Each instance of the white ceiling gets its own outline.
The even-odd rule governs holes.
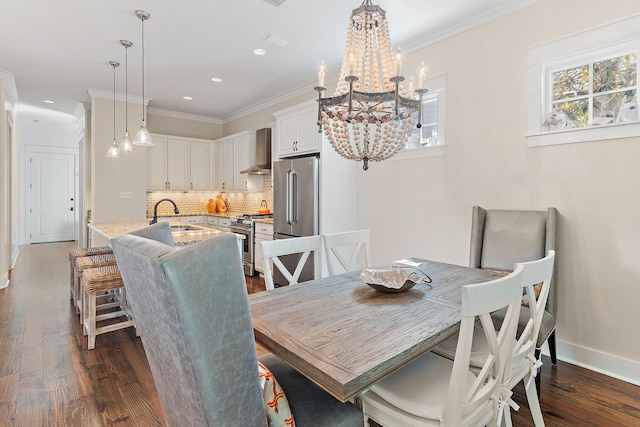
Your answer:
[[[146,10],[152,16],[145,24],[145,97],[151,99],[150,107],[227,120],[241,114],[257,104],[307,89],[312,98],[319,62],[325,60],[328,77],[337,77],[342,58],[350,11],[361,4],[361,0],[287,0],[278,7],[261,0],[5,0],[0,15],[0,68],[14,75],[20,103],[72,114],[78,103],[90,101],[87,89],[112,91],[112,68],[108,61],[115,60],[122,64],[117,70],[117,92],[124,93],[125,50],[119,40],[126,39],[135,43],[129,50],[129,95],[141,96],[141,22],[135,15],[135,9]],[[394,46],[409,51],[531,3],[536,0],[380,0],[379,5],[386,10]],[[270,33],[289,42],[285,47],[276,46],[262,39]],[[256,47],[267,50],[266,56],[256,56],[252,52]],[[222,77],[223,83],[212,83],[211,77]],[[44,99],[55,100],[55,104],[43,104]],[[191,101],[183,100],[183,96],[194,97]]]

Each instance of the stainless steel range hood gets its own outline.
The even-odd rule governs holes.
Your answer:
[[[271,173],[271,128],[264,128],[256,131],[256,164],[249,168],[240,172],[243,174],[257,174],[259,175]]]

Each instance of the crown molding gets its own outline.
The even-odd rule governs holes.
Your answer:
[[[196,121],[221,125],[223,124],[223,120],[213,117],[192,114],[150,107],[146,110],[148,114],[168,117],[180,119]]]
[[[13,74],[0,68],[0,80],[4,81],[6,85],[10,103],[11,103],[12,107],[17,105],[19,103],[19,99],[14,77]]]
[[[514,0],[507,3],[488,9],[482,13],[477,13],[458,19],[453,23],[448,23],[440,27],[417,36],[402,43],[402,48],[403,52],[411,52],[458,34],[495,19],[537,2],[539,0]]]
[[[317,96],[312,88],[314,86],[313,81],[309,83],[305,84],[277,96],[265,100],[259,103],[230,115],[223,119],[223,123],[227,123],[245,116],[262,110],[285,101],[294,97],[306,94],[308,94],[310,98],[317,98]]]
[[[88,88],[87,91],[91,98],[102,98],[106,99],[113,100],[114,96],[113,91],[108,91],[97,89]],[[124,94],[116,92],[115,96],[117,101],[128,102],[136,104],[142,104],[142,97],[131,95],[130,94],[126,96]],[[145,98],[145,107],[152,100],[149,98]]]

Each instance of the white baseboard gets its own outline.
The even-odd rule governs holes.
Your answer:
[[[575,344],[563,341],[557,341],[557,355],[559,359],[572,364],[583,367],[632,384],[640,386],[640,361],[636,361],[624,358]],[[543,353],[548,355],[548,352],[543,349]]]
[[[0,279],[0,289],[6,288],[8,285],[9,284],[8,273],[4,273],[6,274],[1,278]]]

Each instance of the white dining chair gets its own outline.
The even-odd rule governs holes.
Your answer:
[[[276,267],[283,274],[289,285],[297,284],[304,267],[310,255],[313,254],[314,268],[314,278],[320,277],[320,265],[321,237],[318,235],[311,236],[282,239],[261,242],[264,264],[264,274],[266,290],[274,289],[274,283],[271,268],[270,261],[273,263],[274,271]],[[300,257],[292,272],[285,266],[280,257],[294,254],[300,254]]]
[[[325,255],[329,274],[333,275],[368,267],[370,258],[369,248],[370,236],[369,230],[359,230],[356,231],[326,234],[322,236]]]
[[[504,370],[510,360],[515,340],[522,289],[522,267],[518,266],[510,275],[488,282],[463,286],[460,334],[454,361],[429,352],[378,382],[360,396],[365,422],[371,419],[385,426],[474,426],[495,425],[504,415],[506,405],[515,405],[503,388]],[[478,375],[470,371],[472,340],[479,323],[485,326],[482,330],[489,347],[490,353]],[[505,319],[499,331],[494,330],[490,313],[501,308],[507,308]]]
[[[510,391],[523,380],[530,410],[536,427],[543,427],[544,423],[535,382],[535,378],[542,363],[536,351],[536,343],[550,290],[555,258],[555,251],[550,250],[547,256],[539,260],[523,263],[515,263],[516,267],[522,267],[523,298],[528,306],[521,306],[520,323],[523,323],[522,318],[527,316],[528,320],[517,338],[513,350],[512,358],[505,372],[504,387]],[[472,372],[479,372],[489,354],[487,342],[482,335],[482,330],[479,328],[474,331],[474,337],[471,352],[473,356],[470,362]],[[455,335],[432,349],[434,353],[452,360],[456,355],[455,350],[459,336]]]

